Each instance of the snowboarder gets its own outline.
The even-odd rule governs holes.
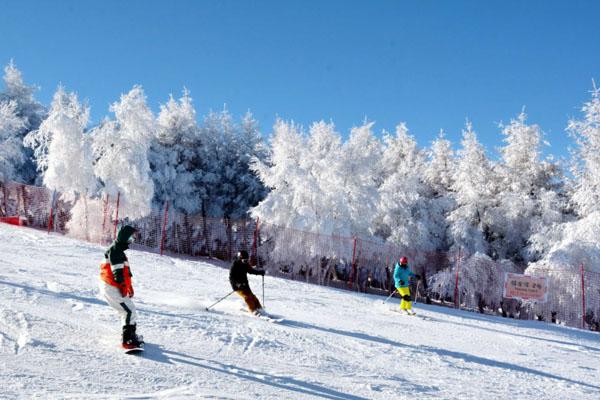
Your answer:
[[[237,294],[243,298],[247,305],[249,312],[259,315],[262,311],[262,306],[251,290],[248,282],[247,273],[251,274],[264,276],[265,271],[252,268],[249,263],[249,256],[247,251],[242,250],[237,253],[236,258],[230,267],[229,280],[232,288]]]
[[[420,279],[420,275],[416,274],[409,270],[407,258],[403,256],[395,265],[393,276],[394,278],[396,290],[400,293],[402,300],[400,306],[400,308],[410,315],[415,315],[416,313],[412,310],[412,306],[410,293],[409,282],[410,277],[414,277]]]
[[[125,225],[119,229],[116,239],[106,251],[104,255],[104,260],[100,267],[100,293],[107,302],[113,308],[120,314],[123,323],[122,334],[122,347],[127,350],[142,348],[144,343],[136,333],[137,314],[135,306],[131,299],[134,295],[134,292],[131,279],[132,276],[127,258],[124,252],[129,248],[129,244],[134,241],[134,236],[137,231],[133,226]]]

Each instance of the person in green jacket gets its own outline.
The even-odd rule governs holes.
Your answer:
[[[112,307],[120,314],[123,326],[122,337],[122,347],[127,350],[139,348],[143,347],[144,343],[140,336],[136,335],[137,319],[137,315],[136,308],[132,300],[134,293],[132,282],[132,275],[129,264],[125,251],[129,249],[129,245],[134,241],[137,230],[128,224],[119,229],[116,239],[106,251],[104,255],[104,259],[100,266],[100,294],[107,302]]]

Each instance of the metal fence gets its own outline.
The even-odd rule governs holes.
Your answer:
[[[600,331],[600,273],[588,269],[581,263],[578,268],[559,266],[551,268],[539,268],[529,272],[533,275],[544,277],[548,280],[549,289],[548,300],[542,303],[527,304],[525,312],[529,313],[526,317],[553,322],[560,322],[567,325]]]
[[[137,244],[153,252],[191,257],[209,257],[230,261],[238,250],[245,249],[250,252],[253,264],[266,267],[272,275],[350,290],[387,295],[395,289],[392,276],[394,263],[403,255],[408,256],[412,268],[427,280],[435,275],[437,284],[425,291],[422,285],[419,294],[429,301],[465,309],[496,313],[509,317],[540,320],[600,331],[600,274],[592,271],[582,265],[535,270],[534,275],[547,277],[549,284],[548,301],[543,303],[523,302],[501,298],[505,271],[499,262],[491,267],[466,270],[460,267],[465,257],[460,253],[432,252],[420,253],[372,238],[350,237],[313,233],[252,220],[232,220],[221,218],[209,218],[176,212],[166,203],[143,218],[134,221],[124,220],[119,216],[120,195],[111,197],[70,199],[45,188],[10,182],[0,183],[0,221],[23,225],[71,236],[94,243],[107,244],[114,239],[119,224],[125,222],[137,227],[140,232]],[[497,300],[482,302],[483,297]]]

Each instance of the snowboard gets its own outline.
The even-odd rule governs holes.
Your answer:
[[[140,354],[144,352],[144,350],[143,346],[138,347],[129,349],[123,349],[124,353],[126,354],[133,355]]]
[[[140,341],[141,341],[140,345],[137,347],[132,348],[128,349],[122,348],[125,354],[131,354],[131,355],[143,353],[144,351],[144,347],[143,336],[139,334],[138,339]]]

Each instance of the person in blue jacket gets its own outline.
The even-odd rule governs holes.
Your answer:
[[[409,270],[407,258],[403,256],[395,265],[393,276],[395,282],[395,286],[400,295],[402,300],[400,306],[401,310],[404,310],[407,314],[414,315],[415,313],[412,309],[411,297],[410,294],[409,281],[410,277],[414,277],[418,279],[421,279],[420,275],[416,274]]]

